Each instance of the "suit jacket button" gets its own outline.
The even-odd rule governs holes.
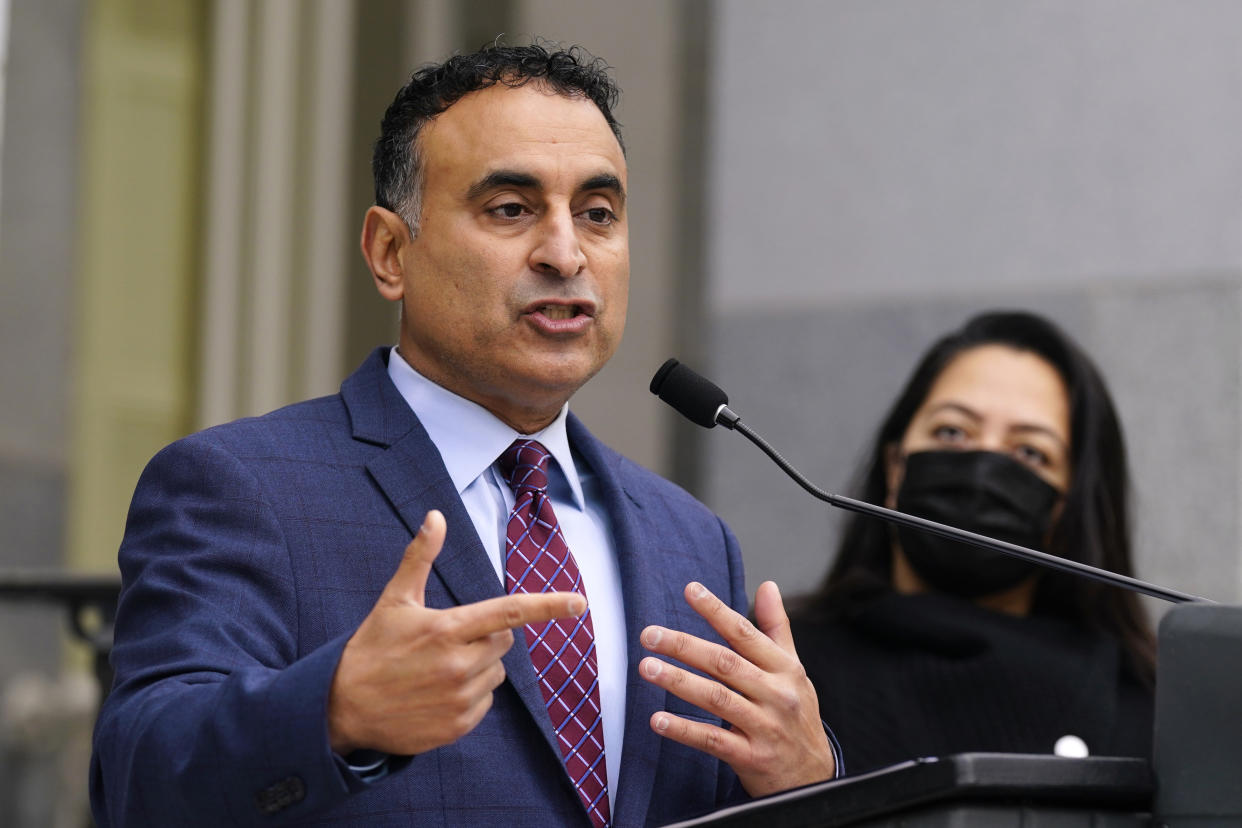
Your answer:
[[[256,793],[255,798],[256,807],[263,815],[273,815],[298,802],[302,801],[306,796],[305,786],[300,777],[292,776],[279,781]]]

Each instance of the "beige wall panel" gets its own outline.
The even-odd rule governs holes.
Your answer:
[[[113,569],[129,498],[142,466],[160,446],[189,429],[191,405],[190,371],[195,337],[193,318],[197,233],[203,29],[199,3],[159,4],[113,0],[92,4],[87,37],[83,129],[83,189],[77,297],[77,397],[73,404],[72,480],[69,525],[70,562],[92,568]]]

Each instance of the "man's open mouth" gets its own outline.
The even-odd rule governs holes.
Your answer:
[[[577,305],[544,305],[535,310],[550,320],[557,321],[570,319],[582,313],[582,308]]]

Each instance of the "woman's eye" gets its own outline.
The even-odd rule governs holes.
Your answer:
[[[1030,465],[1043,467],[1050,464],[1050,458],[1045,452],[1033,446],[1025,445],[1016,447],[1015,454],[1019,460]]]
[[[962,442],[966,436],[964,430],[956,426],[948,425],[940,425],[935,428],[932,433],[933,437],[941,442],[952,443]]]

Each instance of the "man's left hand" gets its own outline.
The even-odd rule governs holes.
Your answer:
[[[684,591],[687,602],[728,642],[728,648],[679,631],[651,625],[642,632],[641,642],[650,652],[671,657],[716,679],[712,680],[651,656],[639,663],[643,678],[731,724],[731,730],[685,719],[661,710],[653,715],[649,724],[658,734],[716,757],[732,766],[748,794],[758,796],[833,778],[836,769],[832,751],[820,719],[817,695],[796,653],[788,619],[776,583],[761,583],[755,597],[755,626],[698,583],[689,583]]]

